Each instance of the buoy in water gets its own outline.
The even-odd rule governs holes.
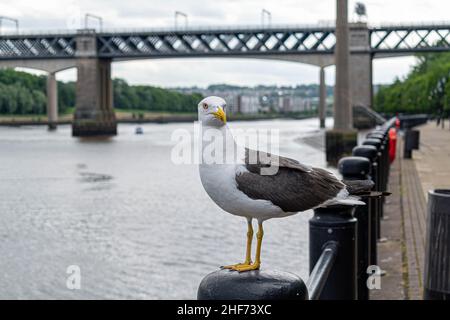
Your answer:
[[[135,134],[143,134],[143,130],[142,127],[137,127],[135,131]]]

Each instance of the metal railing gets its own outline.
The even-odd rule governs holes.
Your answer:
[[[369,267],[377,264],[377,242],[380,238],[380,222],[383,215],[384,195],[387,189],[390,166],[389,153],[390,147],[389,138],[390,140],[389,130],[397,124],[395,116],[378,128],[368,133],[361,146],[354,147],[352,157],[344,157],[339,161],[338,168],[344,180],[371,180],[374,186],[370,195],[362,198],[367,205],[349,209],[341,207],[320,208],[314,210],[314,216],[310,221],[310,275],[307,285],[310,300],[329,299],[352,299],[365,300],[369,299],[369,291],[367,285]]]
[[[255,30],[306,30],[327,29],[334,30],[335,26],[334,20],[328,21],[319,21],[318,23],[298,24],[252,24],[220,25],[190,25],[186,26],[180,25],[175,28],[172,26],[146,27],[124,28],[117,27],[103,28],[99,33],[109,34],[114,33],[148,33],[171,32],[198,31],[202,32],[207,31],[227,31],[244,30],[248,31]],[[417,23],[415,22],[393,23],[368,24],[368,29],[373,31],[404,28],[404,29],[425,28],[448,28],[450,21],[442,21],[432,22]],[[35,30],[37,29],[4,30],[1,35],[73,35],[77,33],[77,29],[47,29]]]
[[[309,297],[310,300],[317,300],[320,296],[328,278],[332,268],[337,255],[338,247],[338,243],[334,241],[331,241],[325,245],[325,246],[320,257],[311,273],[306,285],[308,289]]]

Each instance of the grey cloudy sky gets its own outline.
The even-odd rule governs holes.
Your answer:
[[[207,25],[260,24],[262,7],[272,12],[272,24],[314,24],[320,22],[329,22],[335,19],[335,0],[162,0],[38,0],[1,0],[0,11],[2,15],[18,18],[22,30],[58,29],[79,28],[82,24],[84,14],[88,12],[104,17],[104,28],[139,28],[170,27],[174,25],[174,12],[178,10],[189,14],[189,25]],[[144,60],[138,61],[113,63],[113,77],[121,77],[134,84],[149,84],[161,86],[189,86],[194,85],[205,86],[212,83],[226,83],[244,85],[266,84],[293,85],[301,83],[313,83],[318,81],[318,68],[304,64],[263,60],[213,58],[215,59],[190,59]],[[449,20],[450,0],[359,0],[366,4],[370,23],[374,24],[408,22],[423,23]],[[412,57],[396,58],[374,60],[374,83],[388,83],[398,76],[404,76],[415,61]],[[68,70],[57,74],[59,80],[72,80],[76,78],[75,70]],[[333,84],[334,70],[331,66],[327,71],[327,82]],[[349,6],[352,11],[356,0],[349,0]],[[4,29],[12,27],[4,23]],[[350,18],[354,18],[350,12]]]

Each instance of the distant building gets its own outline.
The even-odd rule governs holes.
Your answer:
[[[260,112],[261,108],[260,100],[258,96],[252,95],[238,95],[237,100],[237,110],[235,110],[239,113],[246,114],[255,114]]]
[[[283,86],[284,87],[270,86],[242,87],[222,84],[223,85],[212,85],[207,88],[192,87],[190,88],[174,88],[174,90],[185,93],[199,93],[205,96],[219,96],[225,99],[227,103],[227,113],[231,114],[236,113],[248,114],[277,112],[282,113],[299,113],[312,111],[317,108],[318,102],[318,85],[299,85],[295,87]],[[332,93],[331,86],[326,89]]]

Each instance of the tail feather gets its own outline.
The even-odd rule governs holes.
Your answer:
[[[346,186],[346,188],[350,195],[360,195],[364,193],[370,192],[374,186],[374,182],[370,180],[344,180],[343,182]]]

